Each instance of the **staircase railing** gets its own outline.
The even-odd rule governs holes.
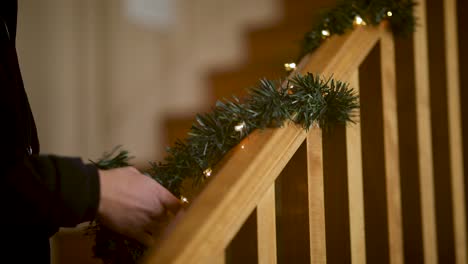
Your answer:
[[[457,263],[467,263],[466,223],[460,106],[458,90],[457,60],[455,8],[456,1],[443,1],[446,19],[444,28],[448,74],[446,93],[449,106],[446,110],[449,140],[450,170],[439,176],[434,168],[431,116],[431,95],[429,69],[431,61],[428,51],[425,1],[419,1],[415,9],[418,20],[417,30],[410,41],[395,40],[386,22],[377,27],[360,27],[342,36],[331,37],[316,51],[303,59],[295,72],[318,73],[348,82],[360,92],[360,122],[327,132],[315,127],[306,132],[293,123],[281,128],[255,131],[234,148],[213,173],[215,175],[169,232],[145,258],[146,263],[225,263],[232,257],[238,260],[247,260],[252,249],[246,246],[240,251],[235,252],[229,248],[245,224],[253,222],[254,258],[259,263],[349,263],[399,263],[417,261],[428,263],[444,263],[451,258]],[[441,226],[440,205],[436,200],[437,183],[449,184],[448,200],[450,227]],[[401,87],[411,89],[414,96],[404,103]],[[440,237],[452,239],[451,253],[444,254],[447,242]],[[415,118],[413,126],[400,122],[411,114]],[[410,152],[416,153],[411,161],[406,160]],[[415,134],[413,140],[406,134]]]

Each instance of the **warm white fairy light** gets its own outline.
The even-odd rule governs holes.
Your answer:
[[[206,177],[210,177],[212,173],[212,169],[210,168],[208,168],[203,172]]]
[[[293,61],[292,63],[285,63],[284,66],[287,71],[292,71],[296,69],[296,65]]]
[[[393,13],[390,11],[388,11],[387,14],[388,17],[392,17]]]
[[[323,29],[321,32],[322,36],[327,37],[331,36],[330,35],[330,31],[326,29]]]
[[[186,197],[182,196],[181,195],[180,200],[183,202],[181,203],[188,204],[189,202],[189,201]]]
[[[242,132],[244,129],[246,125],[244,121],[240,123],[234,127],[235,131]]]
[[[366,22],[358,15],[356,15],[354,20],[354,24],[357,25],[366,25]]]
[[[244,149],[246,147],[243,145],[241,145],[241,148]]]

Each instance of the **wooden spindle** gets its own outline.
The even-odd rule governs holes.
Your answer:
[[[463,152],[462,148],[463,144],[461,130],[461,117],[460,94],[458,59],[457,19],[456,4],[456,0],[444,0],[444,13],[445,49],[447,76],[447,94],[449,137],[450,165],[452,174],[451,178],[452,192],[455,250],[456,263],[467,263],[466,221],[464,183],[463,160]]]
[[[263,264],[276,264],[277,262],[276,228],[276,224],[275,195],[275,187],[276,186],[272,185],[265,194],[261,201],[259,203],[257,207],[257,231],[258,263]]]
[[[348,180],[349,202],[350,226],[351,250],[351,255],[352,263],[366,263],[366,257],[364,211],[363,176],[362,161],[361,138],[361,128],[358,122],[356,124],[350,125],[346,128],[347,156]],[[355,73],[351,75],[350,82],[351,87],[359,94],[359,74],[357,70]]]
[[[428,68],[427,25],[426,22],[426,0],[419,0],[417,4],[414,8],[415,15],[418,19],[419,26],[414,35],[414,47],[416,103],[418,150],[418,163],[420,175],[419,175],[422,227],[424,263],[428,264],[433,263],[437,263],[438,257],[435,206],[434,179],[432,148],[432,139],[430,99],[430,94]]]
[[[384,31],[381,36],[381,58],[382,80],[382,92],[383,122],[385,165],[386,182],[387,204],[388,229],[389,235],[389,243],[390,263],[394,264],[399,263],[403,263],[403,249],[401,203],[401,196],[399,166],[398,129],[397,116],[396,86],[394,48],[393,35],[388,31]]]
[[[309,221],[310,245],[311,263],[326,263],[326,246],[325,211],[324,190],[323,167],[322,133],[320,128],[314,128],[307,134],[307,152],[308,174],[309,202]]]

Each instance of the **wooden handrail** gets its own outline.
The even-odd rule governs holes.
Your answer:
[[[245,220],[258,204],[293,155],[306,138],[306,132],[295,124],[289,123],[283,128],[255,131],[245,139],[229,153],[215,171],[215,175],[203,191],[192,203],[183,216],[170,231],[145,257],[145,263],[203,263],[216,252],[221,252],[238,231]],[[334,36],[327,40],[318,50],[304,58],[300,63],[296,72],[305,73],[309,72],[322,74],[325,78],[330,75],[339,80],[348,81],[384,32],[388,26],[384,23],[377,27],[366,27],[358,28],[347,34],[340,36]]]
[[[315,52],[304,57],[293,74],[308,72],[348,82],[359,92],[361,103],[359,125],[340,127],[333,133],[322,133],[321,129],[315,127],[306,132],[296,124],[288,123],[282,128],[255,131],[229,152],[215,169],[214,175],[187,210],[182,211],[154,248],[147,252],[143,260],[147,263],[225,263],[228,258],[244,257],[244,251],[236,252],[238,243],[242,243],[255,215],[257,223],[257,258],[259,263],[275,263],[280,258],[296,262],[327,263],[371,263],[383,261],[391,263],[418,262],[436,263],[443,262],[466,263],[467,256],[465,182],[463,175],[463,158],[459,85],[466,77],[458,74],[457,36],[455,16],[455,0],[443,1],[443,5],[435,0],[426,6],[425,0],[419,0],[414,11],[420,22],[412,40],[394,40],[386,22],[377,27],[357,27],[346,35],[329,37]],[[426,22],[426,13],[433,15],[436,20]],[[447,150],[437,143],[446,141]],[[300,241],[299,245],[290,245],[291,240]],[[439,97],[447,99],[442,105]],[[434,29],[428,32],[429,23]],[[436,27],[443,22],[444,27]]]
[[[242,224],[258,203],[263,195],[300,145],[305,139],[305,132],[297,126],[291,125],[284,128],[276,129],[269,129],[255,132],[245,139],[227,156],[225,161],[215,173],[216,175],[199,196],[195,199],[182,220],[174,229],[167,239],[149,255],[150,263],[202,263],[205,257],[224,249],[225,245],[231,240]]]

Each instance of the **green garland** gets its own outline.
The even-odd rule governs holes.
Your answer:
[[[230,100],[218,101],[210,113],[198,114],[185,141],[177,140],[173,146],[167,149],[168,154],[162,163],[150,163],[150,169],[144,173],[164,186],[179,198],[183,191],[183,182],[190,179],[198,189],[206,178],[206,171],[214,167],[229,151],[254,130],[270,127],[281,127],[288,119],[308,129],[314,124],[325,130],[335,125],[353,121],[355,110],[359,107],[357,94],[345,83],[309,73],[303,76],[297,75],[283,82],[266,80],[261,80],[257,86],[250,89],[246,98],[241,99],[234,97]],[[396,35],[408,35],[414,31],[413,2],[409,0],[392,1],[388,0],[347,0],[323,14],[322,19],[305,36],[300,58],[316,49],[329,35],[342,34],[353,28],[358,16],[367,25],[378,25],[384,18],[389,20]],[[106,263],[134,263],[145,252],[145,247],[138,242],[113,232],[95,220],[87,227],[87,234],[95,237],[94,254]],[[117,148],[110,153],[105,153],[101,159],[94,163],[99,169],[108,169],[131,165],[127,151],[121,151]]]
[[[352,30],[356,24],[356,17],[362,19],[363,25],[370,25],[374,26],[379,24],[384,20],[388,20],[395,35],[400,36],[410,36],[414,31],[416,23],[413,13],[414,1],[410,0],[345,0],[332,9],[324,12],[321,16],[318,23],[313,26],[312,30],[306,33],[303,40],[299,59],[308,54],[316,50],[327,37],[335,34],[342,35],[348,30]]]

